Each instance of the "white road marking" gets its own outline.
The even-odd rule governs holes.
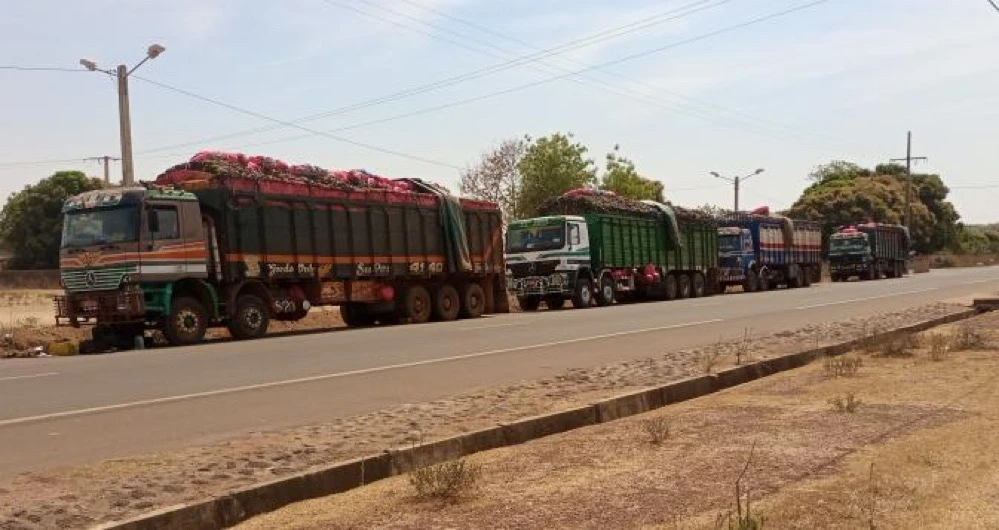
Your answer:
[[[853,299],[810,305],[796,307],[796,310],[801,310],[846,304],[864,301],[887,298],[933,291],[938,290],[938,288],[927,288],[923,289],[899,292],[882,295],[858,298]]]
[[[0,420],[0,427],[4,427],[42,420],[56,419],[105,412],[150,405],[169,403],[198,398],[210,397],[246,391],[271,388],[395,370],[490,356],[501,354],[584,342],[701,325],[722,322],[722,318],[602,334],[545,343],[514,347],[404,363],[277,381],[151,399],[51,413],[33,416]]]
[[[983,279],[985,280],[981,280],[966,282],[961,285],[971,285],[984,283],[995,282],[999,282],[999,279]]]
[[[59,375],[55,372],[51,372],[49,373],[43,373],[27,375],[17,376],[0,377],[0,381],[4,381],[35,378],[50,376]]]

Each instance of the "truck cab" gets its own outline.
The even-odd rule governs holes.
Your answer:
[[[720,280],[723,285],[741,284],[745,279],[755,260],[755,251],[750,229],[733,226],[718,228]]]
[[[60,278],[65,294],[57,298],[57,322],[70,325],[95,324],[94,339],[113,342],[104,346],[131,346],[134,338],[140,336],[148,323],[160,328],[171,342],[184,343],[203,336],[206,325],[218,316],[217,299],[213,287],[205,281],[209,274],[209,253],[200,207],[195,195],[183,191],[125,188],[93,191],[68,199],[63,207],[64,221],[60,252]]]
[[[833,281],[840,281],[855,275],[864,277],[874,271],[872,263],[874,259],[868,234],[854,228],[847,228],[830,235],[828,256],[830,267],[830,273]]]
[[[581,274],[587,274],[591,264],[589,235],[585,218],[578,216],[549,216],[510,222],[507,228],[505,257],[508,291],[516,296],[522,308],[526,310],[535,310],[543,300],[551,308],[561,308],[568,299],[577,295],[577,284]],[[591,293],[584,293],[588,301]]]

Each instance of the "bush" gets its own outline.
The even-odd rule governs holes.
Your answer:
[[[824,363],[824,368],[827,374],[832,377],[852,377],[857,375],[862,364],[862,359],[858,357],[848,356],[842,356],[838,357],[827,357]]]
[[[477,486],[481,475],[481,466],[460,459],[417,469],[410,474],[409,481],[415,490],[417,497],[424,500],[433,499],[449,502],[453,502],[470,495]]]
[[[834,411],[840,413],[855,413],[862,403],[860,399],[856,397],[855,393],[851,392],[843,396],[837,396],[828,400]]]
[[[913,350],[919,348],[921,344],[919,337],[912,334],[903,334],[905,335],[885,336],[873,341],[871,352],[876,356],[890,358],[903,358],[912,357],[914,354]]]
[[[645,433],[653,445],[660,445],[670,437],[670,427],[667,418],[660,416],[659,417],[644,419],[641,424],[642,429]]]
[[[930,336],[929,343],[929,352],[931,360],[937,362],[944,360],[950,349],[951,338],[942,334],[934,334]]]
[[[986,347],[988,343],[987,339],[984,334],[969,321],[964,321],[953,332],[951,338],[951,349],[955,351],[964,351],[978,349]]]

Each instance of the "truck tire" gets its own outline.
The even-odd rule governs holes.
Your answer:
[[[406,289],[403,299],[403,316],[409,319],[412,324],[421,324],[429,321],[432,313],[433,307],[429,291],[421,285],[414,285]]]
[[[259,338],[265,335],[269,325],[270,315],[266,303],[257,296],[250,294],[245,294],[238,297],[233,314],[228,324],[229,332],[235,340],[243,340]]]
[[[461,313],[462,318],[478,318],[482,316],[485,310],[486,298],[485,293],[481,285],[477,283],[469,283],[462,289],[461,306]]]
[[[566,301],[564,297],[555,295],[557,296],[549,296],[545,298],[545,302],[549,310],[560,310],[564,308]]]
[[[812,273],[810,268],[806,268],[802,269],[801,286],[807,288],[811,286],[812,282]]]
[[[580,278],[576,284],[573,295],[572,300],[574,308],[581,309],[586,309],[590,307],[593,299],[593,294],[592,281],[586,278]]]
[[[600,278],[600,288],[595,298],[598,306],[608,306],[614,303],[616,295],[616,286],[613,278],[608,274],[606,274]]]
[[[673,300],[677,298],[678,294],[678,288],[676,276],[672,274],[669,274],[664,281],[665,299],[668,300]]]
[[[866,272],[865,276],[862,278],[871,281],[878,279],[878,273],[875,266],[873,264]]]
[[[771,289],[771,285],[769,280],[765,274],[759,274],[757,277],[758,285],[758,289],[761,293],[767,291]]]
[[[526,296],[522,297],[518,297],[518,304],[523,311],[536,311],[540,305],[542,299],[538,296]]]
[[[460,301],[458,292],[451,284],[444,284],[436,289],[434,294],[433,317],[438,320],[445,321],[451,321],[456,320],[460,312]]]
[[[207,311],[197,299],[192,297],[182,296],[173,300],[172,308],[163,330],[164,336],[171,345],[175,346],[196,344],[203,340],[207,327]]]
[[[705,279],[704,275],[698,272],[693,274],[692,279],[691,297],[698,298],[706,296],[706,286]]]
[[[787,289],[799,288],[802,287],[802,282],[803,270],[795,264],[793,264],[788,267]]]
[[[677,297],[681,299],[685,299],[690,297],[692,289],[691,280],[689,276],[685,274],[679,274],[677,278]]]
[[[759,288],[759,277],[757,273],[754,269],[750,269],[743,283],[743,288],[744,292],[749,293],[756,292]]]

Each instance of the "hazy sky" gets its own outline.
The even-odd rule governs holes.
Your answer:
[[[729,176],[765,167],[767,171],[744,184],[742,206],[787,207],[797,198],[812,167],[839,158],[870,166],[904,154],[906,130],[914,132],[914,154],[930,157],[916,169],[940,173],[953,189],[952,199],[967,222],[999,221],[994,207],[999,197],[999,14],[984,0],[831,0],[774,18],[762,18],[812,3],[808,0],[201,0],[146,1],[134,0],[0,0],[0,65],[76,68],[84,56],[105,67],[139,61],[149,43],[161,43],[168,51],[136,72],[142,77],[256,113],[256,118],[136,79],[131,82],[136,175],[145,180],[203,148],[234,149],[332,168],[364,168],[387,176],[424,176],[456,188],[458,168],[475,161],[480,153],[504,138],[571,131],[599,164],[616,143],[643,175],[664,181],[669,199],[682,205],[731,204],[731,188],[707,175],[712,170]],[[58,169],[83,169],[96,176],[99,166],[82,158],[119,152],[116,93],[110,77],[89,72],[25,72],[0,69],[3,125],[0,129],[0,198]],[[300,123],[312,131],[331,131],[339,140],[289,127],[246,133],[275,124],[258,116],[288,121],[324,113],[325,117]]]

